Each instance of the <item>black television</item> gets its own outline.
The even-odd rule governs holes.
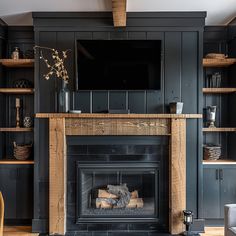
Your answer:
[[[159,90],[161,85],[161,40],[79,40],[77,43],[77,90]]]

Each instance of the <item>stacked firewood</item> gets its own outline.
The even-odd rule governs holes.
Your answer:
[[[127,185],[112,186],[114,185],[107,185],[108,189],[98,189],[98,196],[96,199],[96,208],[143,208],[144,203],[142,198],[139,198],[137,189],[136,191],[129,192],[127,187],[125,186]],[[125,195],[124,193],[123,189],[125,189]],[[114,190],[115,188],[115,191],[111,191]],[[120,204],[118,203],[123,202]]]

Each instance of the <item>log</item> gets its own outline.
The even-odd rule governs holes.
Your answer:
[[[106,198],[117,199],[118,197],[117,195],[109,193],[107,190],[99,189],[98,192],[98,198]],[[132,192],[131,193],[131,199],[139,198],[138,197],[138,191],[136,190]]]
[[[96,198],[96,208],[102,208],[106,209],[113,208],[118,208],[114,206],[106,201],[106,198]],[[144,202],[143,204],[143,199],[141,198],[132,198],[134,199],[130,199],[130,201],[128,205],[127,204],[126,208],[143,208]]]
[[[99,189],[98,192],[98,198],[109,198],[116,199],[119,197],[117,195],[113,194],[110,193],[105,190],[101,189]]]

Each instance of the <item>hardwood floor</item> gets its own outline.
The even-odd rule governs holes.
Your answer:
[[[3,236],[37,236],[40,234],[36,233],[31,233],[31,227],[29,226],[6,226],[5,225],[4,230]]]
[[[14,226],[8,227],[10,226],[5,226],[4,228],[4,232],[3,236],[38,236],[38,233],[31,233],[31,227],[29,226]],[[206,227],[205,229],[205,233],[201,234],[201,236],[224,236],[224,228],[222,227]]]
[[[205,227],[205,233],[203,234],[200,235],[202,236],[224,236],[224,227]]]

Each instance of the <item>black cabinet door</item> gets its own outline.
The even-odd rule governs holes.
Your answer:
[[[219,169],[220,173],[220,195],[221,199],[220,206],[220,217],[223,218],[224,216],[224,206],[225,204],[236,203],[236,168],[234,167],[227,167]]]
[[[219,170],[220,169],[208,167],[210,168],[204,168],[203,171],[203,200],[204,198],[203,205],[203,210],[204,218],[209,219],[209,218],[214,219],[220,218],[220,187],[219,174]]]
[[[1,165],[0,168],[0,191],[2,192],[4,200],[5,206],[5,214],[4,218],[7,219],[15,219],[16,217],[16,208],[17,200],[16,191],[17,173],[17,169],[12,166]]]
[[[3,195],[5,206],[5,219],[10,220],[14,220],[33,219],[33,166],[21,166],[21,167],[14,165],[0,165],[0,190]]]
[[[16,219],[32,219],[33,217],[33,168],[31,167],[26,167],[26,166],[22,168],[19,168],[17,172],[18,174],[16,189],[17,190],[16,194],[17,196],[17,202],[21,204],[16,204]]]

